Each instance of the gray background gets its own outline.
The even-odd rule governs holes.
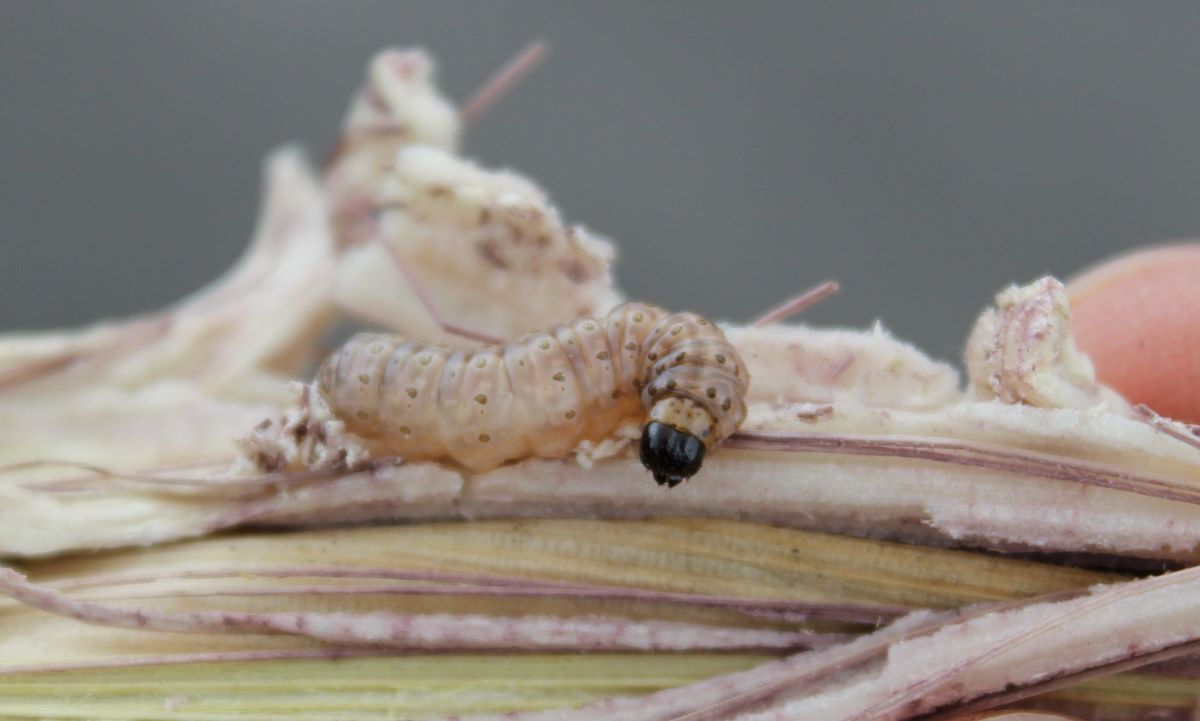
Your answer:
[[[252,229],[262,154],[282,141],[299,140],[318,158],[327,150],[368,57],[382,46],[422,44],[438,55],[443,88],[460,100],[526,41],[541,37],[551,45],[551,59],[469,133],[466,154],[526,172],[552,193],[565,214],[619,240],[619,278],[632,297],[740,320],[827,276],[842,280],[844,293],[808,314],[814,322],[864,324],[880,316],[896,332],[944,358],[955,358],[974,314],[1000,286],[1048,272],[1065,275],[1122,248],[1194,234],[1200,225],[1200,5],[1192,3],[945,2],[903,3],[537,2],[318,3],[314,2],[92,3],[2,2],[0,14],[0,329],[68,325],[158,306],[202,285],[234,261]]]

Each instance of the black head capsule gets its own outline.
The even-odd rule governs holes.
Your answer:
[[[652,474],[657,484],[673,487],[695,474],[701,467],[705,454],[705,447],[702,441],[693,435],[659,422],[651,422],[644,427],[640,445],[640,458],[642,463]]]

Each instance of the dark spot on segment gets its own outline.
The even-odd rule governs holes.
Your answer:
[[[636,351],[638,347],[637,343],[630,341],[625,344],[625,349],[631,351]]]
[[[356,416],[360,419],[365,420],[369,417],[367,412],[360,410],[356,412]]]
[[[716,397],[717,393],[716,389],[711,387],[706,390],[706,395],[711,399]]]
[[[478,394],[474,396],[475,402],[481,405],[486,405],[488,400],[486,395],[482,394]]]
[[[417,388],[413,387],[406,388],[406,393],[409,398],[416,398],[418,393]]]
[[[412,429],[408,426],[401,426],[398,430],[401,434],[406,436],[412,434]]]
[[[432,356],[426,354],[419,357],[419,361],[420,365],[425,366],[429,365],[432,360]]]
[[[619,398],[621,394],[619,390],[615,389],[611,392],[611,398],[613,399],[617,399]]]
[[[725,399],[721,406],[722,411],[727,411],[731,409],[732,404],[730,399]]]
[[[596,354],[596,359],[603,361],[610,359],[610,354],[606,351],[602,351]]]
[[[702,318],[697,318],[696,320],[696,324],[700,326],[705,326],[709,325],[708,321]]]
[[[550,350],[550,344],[548,340],[543,339],[539,342],[538,346],[543,350]]]
[[[669,391],[673,391],[677,385],[674,380],[669,380],[666,385],[666,389]]]
[[[483,357],[479,357],[475,362],[476,367],[481,369],[487,366],[487,360]]]
[[[482,443],[486,443],[491,440],[490,435],[486,433],[482,433],[478,436],[478,440]]]
[[[643,313],[638,312],[633,315],[633,322],[640,323],[644,321],[645,317]]]
[[[566,411],[564,415],[566,419],[570,420],[575,418],[576,414],[577,413],[573,410],[568,410],[570,411]]]
[[[726,357],[722,354],[717,354],[715,357],[718,363],[723,364],[726,362]]]
[[[553,380],[560,382],[564,382],[566,377],[564,373],[560,371],[556,373],[552,376]]]
[[[367,373],[363,373],[358,376],[358,380],[363,384],[368,384],[370,381],[370,377]]]
[[[652,352],[647,355],[647,359],[652,362],[658,360],[658,354],[654,352]]]

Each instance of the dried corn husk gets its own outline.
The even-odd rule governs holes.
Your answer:
[[[820,648],[919,607],[951,608],[966,604],[1066,591],[1119,576],[1027,561],[731,522],[681,519],[633,522],[566,521],[490,522],[328,530],[211,538],[161,548],[44,561],[26,568],[39,588],[75,599],[144,615],[220,609],[224,613],[325,614],[335,611],[355,619],[377,614],[486,614],[503,620],[532,615],[563,618],[611,617],[689,624],[702,639],[706,629],[807,629],[809,645]],[[0,717],[32,712],[59,716],[63,700],[90,694],[113,698],[114,713],[163,704],[180,695],[189,700],[172,709],[177,717],[207,717],[220,702],[270,715],[295,714],[297,696],[311,696],[314,704],[345,704],[366,714],[381,713],[374,695],[395,688],[388,701],[392,714],[440,714],[553,706],[664,688],[748,668],[780,651],[761,647],[756,655],[714,656],[709,654],[577,657],[514,656],[505,660],[503,678],[489,681],[483,657],[447,656],[421,660],[378,659],[379,649],[291,635],[162,632],[94,626],[8,602],[0,614]],[[311,683],[321,655],[350,656],[327,681]],[[33,702],[38,689],[52,689],[60,705]],[[233,688],[217,682],[228,672],[242,680]],[[354,676],[359,698],[337,680]]]

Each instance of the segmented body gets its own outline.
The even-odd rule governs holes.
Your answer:
[[[630,303],[617,307],[602,319],[583,318],[501,344],[470,350],[453,349],[384,334],[359,333],[327,360],[317,373],[317,386],[331,408],[351,432],[408,459],[451,459],[475,471],[487,470],[507,461],[531,456],[560,458],[584,441],[608,438],[628,418],[661,423],[700,439],[710,449],[735,431],[747,415],[744,398],[749,380],[744,363],[716,325],[692,313],[670,314],[649,305]]]

